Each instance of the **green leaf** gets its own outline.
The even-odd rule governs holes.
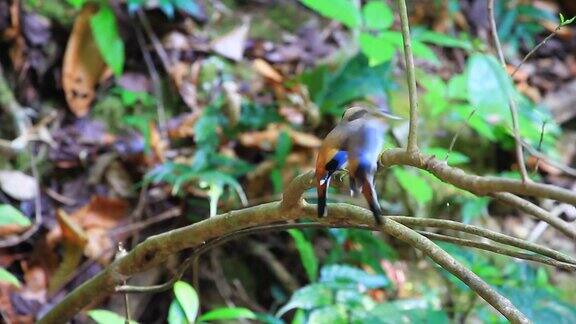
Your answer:
[[[469,105],[457,105],[452,108],[457,114],[460,118],[461,122],[469,123],[467,124],[482,136],[487,139],[491,141],[496,141],[497,139],[495,132],[493,127],[485,121],[483,117],[476,113],[470,118],[470,113],[475,109]]]
[[[198,4],[196,0],[172,0],[173,4],[179,9],[185,12],[191,16],[196,18],[200,18],[203,17],[203,12],[201,8]]]
[[[345,324],[349,323],[347,312],[346,308],[342,305],[332,305],[313,310],[310,314],[309,318],[308,323],[313,324]]]
[[[198,313],[199,307],[199,299],[197,294],[195,290],[192,286],[185,282],[181,281],[177,281],[174,285],[174,293],[187,318],[188,322],[193,323],[195,322]]]
[[[114,312],[102,309],[97,309],[95,310],[91,310],[87,312],[89,317],[91,317],[96,323],[101,324],[125,324],[126,322],[125,317],[118,314]],[[130,323],[133,324],[137,324],[138,322],[131,320]]]
[[[309,279],[312,282],[316,280],[318,271],[318,261],[316,257],[314,252],[314,248],[311,242],[306,239],[301,231],[296,229],[291,229],[287,231],[292,237],[295,241],[296,247],[299,252],[302,263]]]
[[[564,303],[557,297],[543,289],[537,288],[528,285],[520,287],[504,287],[499,289],[502,294],[510,299],[511,302],[534,323],[576,323],[576,309],[573,304]]]
[[[339,288],[354,287],[360,284],[361,285],[369,289],[383,288],[390,285],[388,278],[380,274],[370,274],[363,270],[347,265],[333,264],[335,265],[327,265],[322,268],[320,278],[320,283],[333,284]]]
[[[21,287],[21,283],[20,282],[13,274],[9,272],[5,269],[1,267],[0,268],[0,282],[4,282],[10,284],[11,284],[19,288]]]
[[[17,225],[23,227],[27,227],[32,225],[31,221],[19,210],[8,204],[0,204],[0,226],[7,225]]]
[[[291,297],[288,303],[278,310],[277,316],[281,316],[291,310],[297,308],[307,310],[323,306],[326,306],[331,304],[333,300],[332,290],[324,284],[311,284],[296,291]]]
[[[359,26],[361,21],[361,15],[359,9],[349,0],[299,0],[305,5],[326,17],[339,21],[349,28],[354,28]]]
[[[378,36],[373,36],[368,33],[361,33],[359,37],[360,48],[364,54],[368,57],[370,66],[375,66],[391,60],[394,56],[396,52],[396,48],[391,40],[396,37],[395,32],[385,32]]]
[[[440,64],[440,61],[433,50],[427,45],[424,43],[418,40],[413,40],[412,43],[412,47],[414,56],[428,61],[433,64],[438,65]]]
[[[306,324],[306,316],[304,311],[300,309],[298,310],[297,310],[291,323],[292,324]]]
[[[450,323],[448,316],[444,311],[431,308],[425,300],[398,300],[398,301],[383,303],[378,305],[372,309],[367,317],[361,319],[361,322],[371,323],[375,320],[379,323],[387,324],[400,323],[439,323]]]
[[[433,191],[429,184],[422,177],[398,167],[393,167],[393,173],[403,189],[407,191],[419,204],[425,204],[430,201],[433,197]]]
[[[448,164],[452,166],[464,164],[468,163],[471,159],[469,157],[457,151],[453,151],[449,153]],[[429,155],[433,155],[437,158],[441,160],[445,159],[446,155],[448,154],[448,150],[440,147],[431,147],[425,149],[424,152]]]
[[[270,174],[270,178],[272,182],[273,188],[274,193],[277,194],[282,193],[283,189],[283,179],[281,169],[277,168],[272,169],[271,173]]]
[[[113,11],[109,6],[102,4],[98,12],[90,19],[90,23],[93,36],[100,52],[105,62],[112,70],[117,77],[121,75],[123,71],[125,58],[124,45],[123,41],[119,35],[115,16]]]
[[[491,199],[484,197],[476,197],[469,199],[465,199],[462,205],[461,210],[461,216],[464,223],[470,223],[477,218],[488,214],[488,206]]]
[[[329,76],[329,80],[325,84],[321,91],[315,97],[315,102],[320,108],[321,112],[331,114],[340,117],[344,105],[356,99],[363,98],[370,96],[386,96],[386,91],[392,86],[391,73],[391,63],[386,63],[375,66],[370,66],[367,57],[361,54],[355,56],[347,62],[334,74]]]
[[[199,317],[199,321],[224,320],[250,319],[256,319],[256,314],[250,310],[246,308],[236,307],[231,307],[229,308],[221,308],[212,310],[206,313]]]
[[[173,299],[169,307],[168,316],[167,320],[169,324],[187,324],[186,313],[185,315],[184,311],[177,300]]]
[[[422,98],[426,107],[429,107],[431,115],[435,117],[444,112],[449,107],[449,103],[447,99],[447,86],[443,80],[438,76],[425,74],[419,77],[419,81],[426,90]]]
[[[382,30],[390,28],[392,25],[394,20],[394,16],[392,11],[390,7],[383,1],[377,0],[373,0],[364,5],[362,9],[365,27],[369,29]]]
[[[509,123],[511,119],[508,106],[509,98],[515,91],[511,80],[506,72],[503,68],[493,56],[482,54],[474,54],[469,60],[467,67],[468,83],[468,99],[471,105],[479,110],[477,113],[485,119],[496,123],[504,121]]]
[[[74,8],[79,9],[88,1],[86,0],[67,0],[68,3],[74,7]]]
[[[461,39],[457,38],[444,34],[428,30],[425,30],[414,37],[419,41],[433,44],[439,46],[453,48],[460,48],[469,51],[473,49],[472,43],[466,39]]]
[[[450,99],[459,100],[468,100],[468,91],[467,76],[464,74],[457,74],[452,77],[448,82],[448,88],[447,90],[448,94],[447,94]]]
[[[276,143],[275,154],[275,159],[279,167],[281,168],[285,165],[286,159],[292,149],[292,141],[287,131],[282,131],[279,135]]]

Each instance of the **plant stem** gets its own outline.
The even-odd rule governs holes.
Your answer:
[[[407,78],[410,108],[409,127],[407,150],[409,152],[416,152],[418,149],[418,142],[417,144],[418,136],[417,132],[418,116],[418,99],[415,72],[415,67],[412,49],[409,22],[406,3],[405,0],[397,0],[401,24],[401,29],[404,47],[404,52]]]
[[[518,112],[516,104],[510,93],[507,93],[509,106],[511,114],[514,138],[515,140],[515,146],[516,156],[523,183],[531,182],[526,168],[520,134],[518,118]],[[494,45],[495,45],[499,60],[504,69],[506,69],[506,63],[501,44],[498,36],[494,13],[494,0],[488,0],[488,7],[491,29]]]

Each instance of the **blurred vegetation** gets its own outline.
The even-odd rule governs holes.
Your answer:
[[[56,110],[58,120],[44,130],[50,134],[34,146],[44,187],[72,199],[70,204],[42,195],[44,220],[40,237],[59,227],[55,214],[58,207],[73,213],[97,195],[124,199],[134,210],[144,203],[145,213],[118,220],[107,231],[142,222],[172,207],[180,207],[184,217],[145,228],[134,240],[245,206],[274,200],[292,177],[312,168],[320,139],[333,127],[349,103],[360,102],[385,108],[402,117],[409,116],[401,42],[395,6],[388,1],[317,0],[271,1],[130,0],[123,3],[96,1],[98,9],[88,20],[94,44],[108,71],[95,78],[95,98],[85,115],[67,109],[66,95],[70,91],[61,85],[63,55],[77,15],[86,4],[86,0],[24,0],[20,10],[32,27],[50,35],[36,45],[22,29],[26,42],[20,67],[12,53],[17,41],[4,37],[0,58],[3,67],[12,71],[15,93],[37,124]],[[367,231],[344,229],[306,229],[239,240],[201,258],[198,265],[169,292],[151,296],[139,310],[138,322],[228,322],[244,319],[267,323],[419,323],[476,322],[499,323],[505,321],[457,279],[397,241]],[[559,161],[567,155],[566,138],[573,138],[574,128],[560,123],[542,102],[542,96],[562,86],[538,87],[538,62],[555,54],[544,54],[530,62],[532,74],[518,80],[497,62],[486,35],[486,15],[466,0],[409,2],[420,97],[421,146],[423,151],[477,174],[491,174],[518,178],[512,152],[514,144],[507,96],[518,101],[521,134],[526,144]],[[377,188],[387,213],[458,220],[527,236],[536,224],[521,215],[444,183],[421,170],[394,167],[378,174]],[[441,245],[508,298],[535,323],[576,323],[576,288],[572,276],[557,270],[448,244]],[[497,28],[508,60],[517,62],[559,24],[575,39],[569,13],[559,16],[561,3],[544,6],[538,1],[496,1]],[[4,188],[0,196],[0,226],[14,224],[26,229],[35,209],[33,200],[17,198]],[[0,282],[15,286],[30,286],[26,266],[15,260],[1,264]],[[0,156],[1,169],[31,171],[28,151]],[[90,311],[86,315],[98,323],[124,323],[121,308],[113,307]],[[405,145],[408,120],[393,123],[386,147]],[[283,267],[301,287],[292,292],[278,278],[273,266]],[[251,251],[250,242],[263,246],[275,255],[273,264]],[[542,170],[533,174],[550,182],[573,183]],[[27,247],[5,253],[39,253],[40,238]],[[0,127],[0,138],[17,138],[18,132],[10,126]],[[332,200],[363,204],[334,189]],[[570,241],[553,246],[574,254],[574,244]],[[554,44],[567,53],[575,47],[562,39]],[[129,238],[110,234],[111,246]],[[155,277],[155,282],[170,277],[170,271]],[[455,134],[460,135],[453,149],[448,149]],[[68,291],[79,283],[73,281],[61,289]],[[576,77],[574,73],[555,83],[567,82]],[[19,2],[8,1],[2,10]],[[59,249],[50,252],[58,260]],[[545,240],[556,240],[553,232]],[[29,313],[37,316],[40,307]],[[250,26],[243,36],[242,26]]]

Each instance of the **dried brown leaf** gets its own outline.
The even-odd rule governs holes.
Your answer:
[[[211,45],[213,51],[218,54],[229,59],[236,61],[242,61],[245,47],[250,25],[248,21],[239,27],[220,37],[214,40]]]
[[[90,105],[95,96],[95,88],[106,73],[107,68],[94,40],[90,26],[90,18],[96,13],[97,9],[96,5],[90,3],[85,5],[75,20],[72,31],[66,49],[64,56],[63,63],[62,84],[68,105],[72,112],[78,117],[85,116],[89,111]]]

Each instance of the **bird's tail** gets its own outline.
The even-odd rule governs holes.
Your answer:
[[[327,190],[329,183],[330,179],[329,175],[326,175],[317,179],[317,193],[318,201],[317,206],[318,218],[326,216],[326,204]]]
[[[357,169],[357,178],[361,181],[362,185],[362,192],[373,214],[375,222],[379,225],[382,224],[381,214],[382,214],[380,205],[378,201],[377,194],[373,182],[373,173],[367,172],[362,168]]]

